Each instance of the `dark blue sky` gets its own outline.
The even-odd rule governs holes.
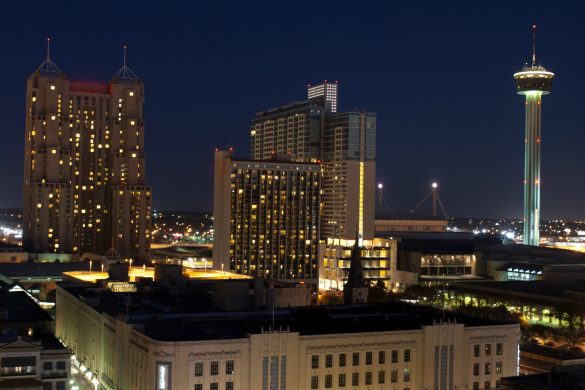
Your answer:
[[[325,79],[340,81],[340,109],[363,107],[378,113],[377,176],[385,185],[385,197],[393,210],[408,210],[427,192],[432,179],[440,181],[440,194],[447,209],[452,216],[518,217],[522,212],[523,148],[523,98],[516,95],[512,76],[530,57],[530,24],[538,23],[538,56],[544,65],[557,73],[553,93],[543,101],[542,187],[542,214],[544,218],[585,218],[584,192],[585,107],[582,96],[585,89],[585,6],[580,2],[433,2],[358,1],[174,2],[77,2],[41,1],[4,3],[0,18],[0,86],[0,157],[0,206],[21,206],[26,77],[44,60],[46,35],[53,37],[52,58],[73,79],[106,82],[121,65],[123,42],[129,45],[129,65],[146,83],[146,138],[148,158],[148,180],[154,188],[154,206],[161,209],[211,210],[213,148],[234,146],[237,155],[248,156],[249,123],[255,112],[305,97],[305,84]]]

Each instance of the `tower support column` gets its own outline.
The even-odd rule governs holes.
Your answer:
[[[542,91],[529,91],[525,93],[526,99],[525,150],[524,203],[524,244],[538,246],[539,242],[540,198],[540,155],[541,133],[541,103]]]

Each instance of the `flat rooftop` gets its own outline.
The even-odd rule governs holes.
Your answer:
[[[585,292],[585,284],[581,282],[568,283],[540,281],[480,281],[476,282],[459,282],[449,285],[448,289],[456,291],[474,293],[493,296],[510,297],[510,296],[522,298],[539,303],[555,303],[571,301],[576,301],[577,299],[566,296],[566,291]]]
[[[445,224],[448,222],[446,218],[416,213],[404,211],[395,211],[397,212],[389,211],[378,211],[375,215],[375,220],[378,221],[388,220],[397,221],[429,221],[444,222]]]
[[[109,290],[62,284],[60,287],[99,312],[107,314],[112,317],[122,319],[147,336],[160,341],[183,341],[245,338],[250,334],[258,334],[272,327],[272,310],[222,311],[212,307],[208,295],[194,293],[183,296],[175,296],[153,290],[148,292],[124,293],[115,293]],[[414,330],[443,321],[457,322],[467,327],[512,324],[470,317],[431,308],[393,302],[383,304],[319,306],[282,309],[275,309],[274,320],[275,329],[289,330],[304,335],[310,335]]]
[[[0,263],[0,274],[10,279],[35,278],[50,278],[48,277],[60,278],[63,272],[76,271],[90,268],[87,262],[22,262],[20,263]]]
[[[577,389],[585,389],[585,368],[578,368],[570,369],[560,370],[550,373],[529,375],[512,377],[505,377],[501,379],[502,384],[504,387],[509,386],[515,389],[533,390],[540,389],[558,390]]]
[[[210,269],[196,269],[185,267],[183,267],[183,276],[189,279],[204,280],[218,280],[241,279],[252,279],[250,276]],[[64,272],[63,274],[71,279],[75,279],[83,282],[96,283],[102,280],[107,280],[109,276],[108,272],[94,271],[76,271]],[[132,266],[134,267],[129,267],[129,281],[134,282],[139,278],[150,278],[154,280],[154,267]]]

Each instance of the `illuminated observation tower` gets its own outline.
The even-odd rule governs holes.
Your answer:
[[[533,36],[532,55],[532,65],[526,64],[522,70],[514,74],[518,94],[526,96],[525,130],[525,167],[524,190],[524,245],[539,246],[540,195],[540,163],[541,155],[540,151],[541,139],[541,102],[542,96],[550,93],[554,74],[546,69],[536,62],[535,37],[536,26],[532,25]]]

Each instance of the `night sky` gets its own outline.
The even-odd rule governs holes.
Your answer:
[[[154,191],[154,206],[159,209],[212,210],[213,148],[234,146],[237,156],[248,157],[249,123],[256,112],[306,97],[306,84],[326,79],[340,81],[340,110],[364,107],[378,114],[377,143],[377,178],[385,184],[385,197],[392,210],[408,210],[428,192],[432,180],[438,180],[441,198],[451,216],[520,217],[522,213],[524,102],[515,92],[513,76],[531,56],[530,24],[538,24],[537,54],[543,65],[557,73],[552,94],[543,98],[542,189],[542,217],[547,218],[585,218],[585,177],[584,170],[585,130],[585,27],[583,2],[445,2],[367,1],[165,2],[77,2],[41,1],[4,3],[0,16],[0,133],[0,207],[21,206],[26,77],[45,59],[45,37],[52,36],[52,58],[72,80],[107,82],[122,63],[122,44],[128,43],[128,65],[146,84],[146,131],[148,180]]]

